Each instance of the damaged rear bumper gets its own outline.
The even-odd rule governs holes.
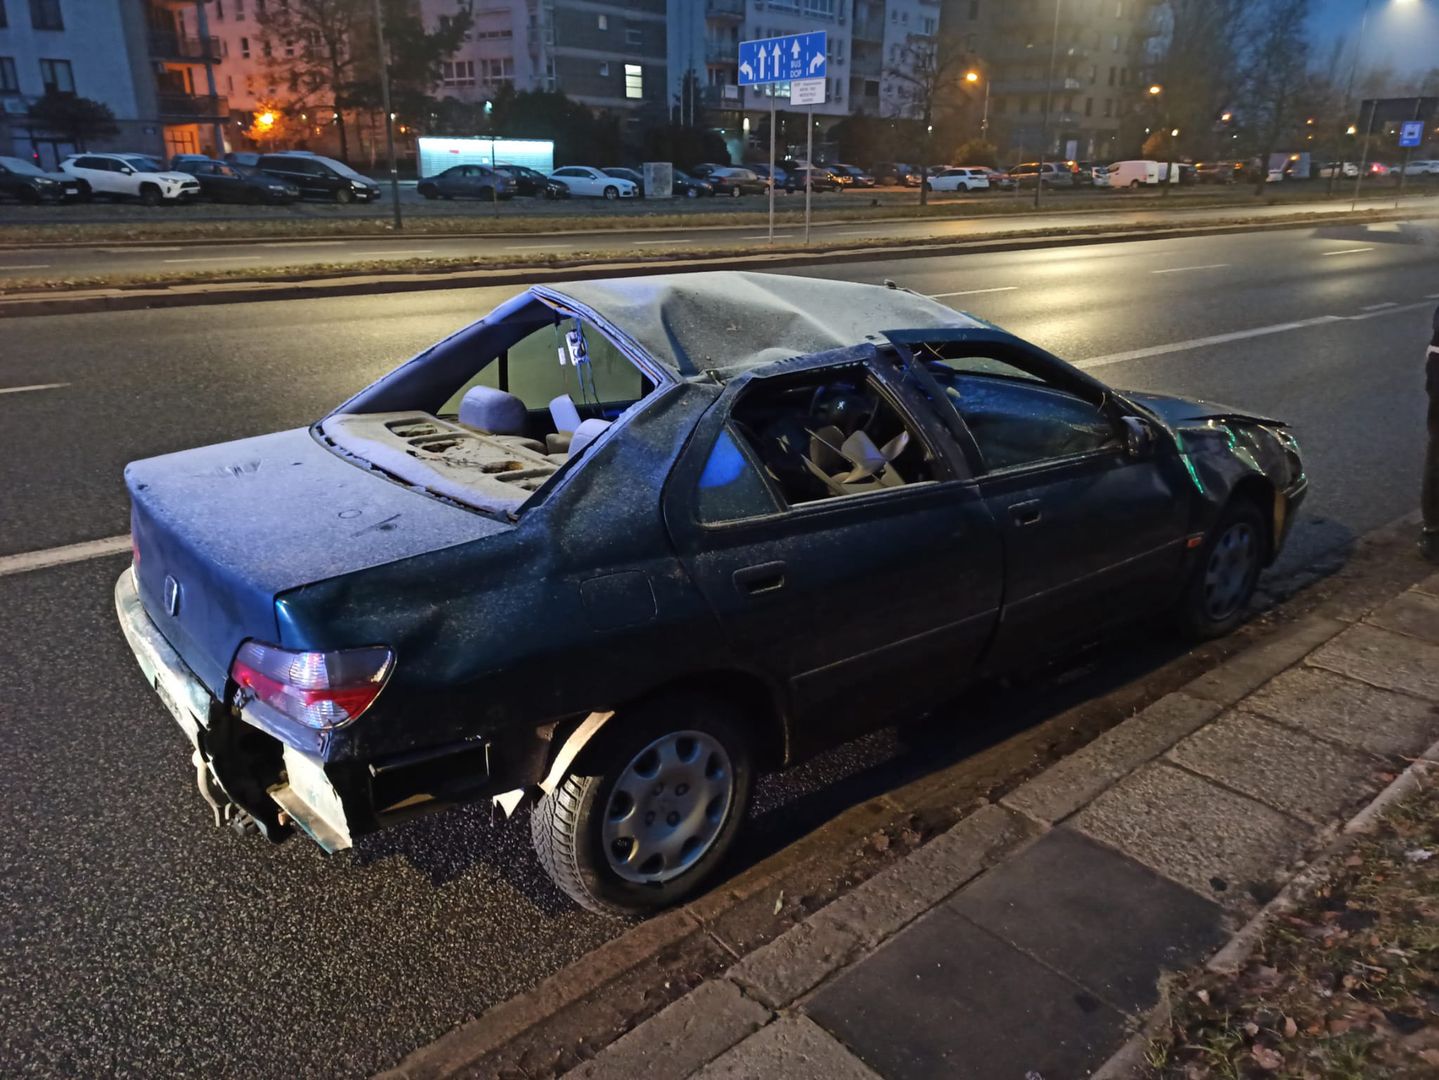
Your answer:
[[[350,828],[342,797],[326,774],[324,761],[292,746],[275,742],[278,754],[275,783],[259,786],[234,782],[248,777],[227,776],[227,770],[216,759],[219,746],[229,741],[219,729],[235,721],[188,666],[150,618],[139,597],[133,569],[127,568],[117,580],[114,592],[118,621],[141,671],[191,743],[200,792],[215,813],[216,825],[239,823],[247,813],[271,839],[281,838],[286,820],[295,822],[328,853],[351,847]],[[245,786],[256,788],[246,798]]]

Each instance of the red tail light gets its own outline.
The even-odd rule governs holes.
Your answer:
[[[352,723],[371,705],[385,685],[394,667],[394,652],[382,646],[324,652],[296,652],[251,639],[241,644],[231,668],[231,677],[244,694],[289,719],[314,729],[332,729]]]

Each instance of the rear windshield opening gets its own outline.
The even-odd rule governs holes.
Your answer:
[[[794,504],[877,491],[936,479],[933,462],[923,441],[862,367],[806,373],[804,377],[762,381],[746,392],[733,410],[734,423],[787,503]]]
[[[610,427],[655,390],[655,386],[624,352],[593,325],[557,312],[553,319],[535,328],[534,322],[517,323],[512,334],[500,334],[499,340],[513,339],[508,346],[457,372],[455,380],[437,390],[430,380],[413,397],[414,409],[398,410],[392,397],[383,413],[338,413],[324,420],[320,431],[334,446],[401,481],[477,509],[512,515],[567,463],[582,456]]]

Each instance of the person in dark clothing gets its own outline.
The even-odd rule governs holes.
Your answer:
[[[1426,357],[1426,383],[1428,398],[1428,412],[1427,419],[1428,439],[1423,476],[1421,498],[1423,525],[1420,541],[1420,554],[1429,561],[1439,563],[1439,308],[1436,308],[1433,321],[1433,333]]]

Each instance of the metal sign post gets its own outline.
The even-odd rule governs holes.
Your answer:
[[[1356,179],[1353,196],[1351,203],[1351,213],[1356,209],[1364,174],[1368,164],[1369,139],[1374,122],[1378,99],[1372,99],[1369,120],[1365,129],[1362,146],[1360,167]]]
[[[826,32],[818,31],[740,42],[738,52],[739,85],[743,86],[770,85],[769,223],[768,242],[773,243],[776,155],[776,108],[774,83],[795,84],[802,81],[823,81],[827,75],[826,61],[827,37]]]
[[[1395,208],[1398,209],[1401,201],[1411,160],[1413,148],[1422,145],[1424,130],[1423,122],[1418,118],[1423,98],[1416,98],[1414,114],[1414,119],[1403,123],[1401,127],[1399,146],[1404,149],[1404,160],[1400,175],[1395,198]]]
[[[776,137],[776,110],[774,89],[772,85],[770,89],[769,162],[768,212],[768,243],[772,245],[774,238],[775,191]]]
[[[811,217],[811,203],[813,172],[813,105],[824,103],[827,79],[808,79],[791,82],[791,105],[806,105],[807,138],[806,143],[806,176],[804,192],[805,198],[805,220],[804,241],[807,246],[810,239]]]

